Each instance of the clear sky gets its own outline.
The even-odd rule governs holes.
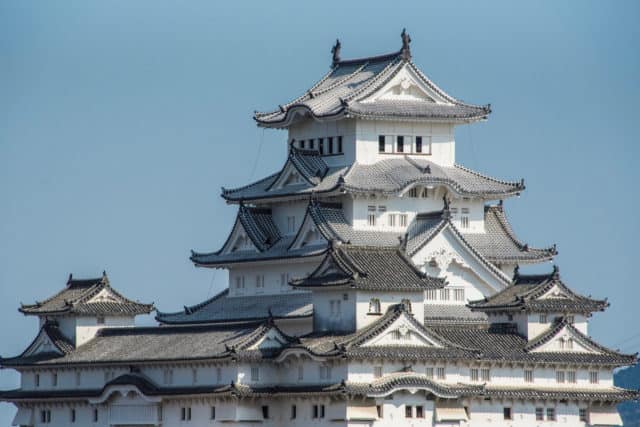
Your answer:
[[[231,228],[235,210],[219,199],[220,187],[241,185],[277,170],[285,160],[285,132],[258,129],[251,118],[253,110],[269,110],[299,94],[327,71],[335,38],[341,38],[343,59],[399,50],[401,28],[406,27],[413,39],[412,51],[416,64],[447,92],[468,102],[493,104],[490,121],[457,129],[458,162],[497,177],[526,180],[527,190],[520,198],[504,202],[517,233],[532,245],[558,244],[560,270],[567,283],[580,292],[610,299],[611,307],[593,318],[591,334],[606,344],[628,351],[640,351],[637,306],[640,295],[636,275],[639,232],[638,103],[640,96],[640,2],[600,2],[417,2],[327,1],[318,2],[98,1],[34,2],[0,1],[0,322],[1,356],[18,355],[37,333],[37,322],[16,312],[19,303],[43,299],[63,286],[70,271],[76,276],[96,276],[106,269],[115,287],[136,300],[153,301],[164,312],[202,301],[226,285],[226,273],[194,268],[188,259],[190,249],[217,250]],[[15,388],[18,376],[2,370],[0,388]],[[0,405],[0,425],[9,425],[14,411],[9,405]]]

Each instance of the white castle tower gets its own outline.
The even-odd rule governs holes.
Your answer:
[[[177,312],[157,312],[158,327],[132,327],[133,316],[150,311],[153,307],[132,302],[113,291],[93,293],[82,300],[103,304],[110,309],[96,318],[69,314],[89,312],[59,307],[78,307],[76,293],[67,302],[65,291],[52,299],[20,309],[26,314],[41,314],[41,333],[22,355],[0,360],[2,366],[22,373],[21,388],[0,393],[0,399],[14,403],[19,408],[13,425],[170,426],[204,425],[263,426],[577,426],[622,424],[615,404],[638,397],[638,392],[614,387],[612,369],[636,363],[636,355],[624,355],[600,345],[588,336],[588,321],[592,313],[605,310],[609,303],[577,294],[562,281],[557,267],[543,275],[522,274],[519,266],[553,260],[557,248],[534,248],[518,239],[508,221],[502,201],[525,190],[524,181],[504,181],[461,166],[455,162],[455,127],[487,119],[491,107],[466,104],[445,93],[411,62],[410,37],[403,30],[401,50],[388,55],[342,60],[340,41],[332,48],[333,59],[329,72],[302,95],[268,113],[255,113],[257,126],[287,130],[288,155],[280,171],[242,187],[222,189],[222,197],[239,211],[226,241],[213,253],[192,252],[191,259],[197,267],[229,269],[229,287],[213,298]]]

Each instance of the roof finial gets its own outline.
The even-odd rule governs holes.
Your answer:
[[[332,66],[335,67],[340,61],[340,56],[341,44],[339,40],[340,39],[336,39],[336,44],[332,47],[331,52],[333,56],[332,57]]]
[[[519,271],[520,267],[517,263],[514,269],[513,278],[513,282],[516,282],[519,277]]]
[[[446,192],[443,196],[443,204],[442,217],[446,219],[450,218],[450,200],[447,193]]]
[[[552,278],[558,280],[560,276],[559,269],[558,265],[554,265],[552,273]]]
[[[411,39],[405,28],[404,27],[401,34],[402,42],[401,55],[403,59],[407,61],[411,60],[411,56],[410,47]]]

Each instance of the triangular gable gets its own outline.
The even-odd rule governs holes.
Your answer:
[[[562,324],[553,326],[548,330],[532,340],[528,347],[528,351],[536,353],[555,352],[567,352],[582,353],[601,354],[609,351],[593,341],[567,322]]]
[[[480,292],[485,296],[492,294],[503,289],[509,285],[511,281],[504,273],[488,261],[472,247],[468,243],[451,222],[447,220],[443,227],[438,227],[433,234],[420,247],[415,249],[411,257],[414,264],[425,269],[428,274],[440,277],[445,277],[454,273],[453,268],[473,278],[470,282]]]
[[[560,286],[556,283],[541,295],[533,299],[541,300],[548,299],[575,299],[575,295],[572,293],[567,291],[564,287]]]
[[[381,100],[423,101],[424,102],[443,104],[453,104],[443,96],[424,80],[409,63],[405,63],[395,76],[377,90],[359,101],[364,103],[375,102]]]
[[[35,356],[39,354],[49,354],[53,353],[61,355],[64,355],[65,353],[57,344],[53,337],[50,336],[48,332],[46,327],[42,327],[36,337],[26,350],[22,353],[20,357],[24,357]]]
[[[306,178],[295,166],[289,159],[278,176],[269,188],[269,192],[270,191],[281,189],[285,187],[292,186],[300,186],[306,188],[314,186],[314,184],[306,179]]]
[[[403,311],[397,318],[381,331],[378,331],[376,335],[360,344],[361,347],[399,346],[426,347],[431,347],[442,348],[443,346],[436,338],[429,335],[426,330],[419,326],[407,312]]]
[[[95,295],[83,303],[91,304],[92,303],[124,303],[129,302],[124,300],[121,296],[117,294],[111,289],[105,287]]]
[[[321,229],[319,228],[309,210],[311,206],[307,211],[301,227],[300,227],[296,236],[290,245],[289,250],[299,249],[304,246],[321,245],[325,245],[329,242],[323,234]]]
[[[283,347],[287,345],[290,339],[276,327],[271,327],[268,331],[263,334],[259,339],[246,348],[246,350],[269,350],[278,349]]]
[[[237,217],[233,228],[227,240],[222,248],[219,252],[219,254],[227,254],[237,252],[260,252],[257,246],[253,242],[239,219]]]
[[[309,278],[321,278],[329,276],[338,277],[350,278],[353,276],[354,272],[338,258],[335,250],[332,250],[323,260],[320,264],[309,276]]]

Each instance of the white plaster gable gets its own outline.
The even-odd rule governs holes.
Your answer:
[[[530,351],[539,353],[546,352],[568,352],[581,353],[602,354],[602,351],[587,341],[584,337],[577,333],[567,326],[560,329],[550,340]]]
[[[287,162],[282,172],[275,182],[271,185],[271,190],[275,190],[280,189],[284,187],[294,186],[309,187],[310,185],[306,180],[293,165],[291,162]]]
[[[478,254],[473,252],[448,225],[444,227],[441,231],[412,256],[412,262],[430,275],[447,278],[450,283],[454,277],[465,278],[464,282],[475,289],[485,297],[505,288],[510,283],[510,279],[501,271],[493,266]]]
[[[365,103],[380,100],[421,101],[442,104],[452,104],[444,98],[418,76],[412,68],[405,64],[401,70],[386,84],[377,91],[360,101]]]
[[[241,222],[237,220],[231,233],[225,245],[222,250],[222,254],[227,254],[237,252],[247,252],[245,251],[259,252],[259,250],[250,239]]]
[[[116,404],[126,402],[129,404],[143,404],[156,403],[161,401],[161,397],[147,396],[134,385],[122,384],[117,385],[108,385],[103,391],[100,396],[88,399],[89,403],[94,404],[102,404],[108,401],[113,404]]]
[[[572,296],[566,293],[566,291],[562,289],[557,285],[554,285],[546,292],[542,295],[537,298],[539,300],[545,299],[562,298],[572,298]]]
[[[280,348],[284,346],[287,342],[287,338],[280,332],[276,328],[272,328],[264,334],[259,340],[247,348],[247,350],[254,350],[269,349]]]
[[[311,216],[307,214],[302,225],[299,230],[295,240],[291,243],[290,249],[298,249],[305,246],[320,245],[327,244],[328,242],[321,234]]]
[[[407,313],[402,313],[396,320],[383,331],[361,345],[363,347],[394,346],[400,345],[405,346],[432,347],[442,347],[442,345],[416,326],[412,321]]]
[[[124,302],[122,298],[117,295],[110,289],[104,288],[97,294],[87,301],[87,303],[101,303],[105,302],[110,303],[119,303]]]
[[[64,353],[59,350],[46,332],[44,328],[39,331],[39,333],[32,343],[25,351],[21,356],[24,357],[32,356],[43,353],[56,353],[61,355]]]

